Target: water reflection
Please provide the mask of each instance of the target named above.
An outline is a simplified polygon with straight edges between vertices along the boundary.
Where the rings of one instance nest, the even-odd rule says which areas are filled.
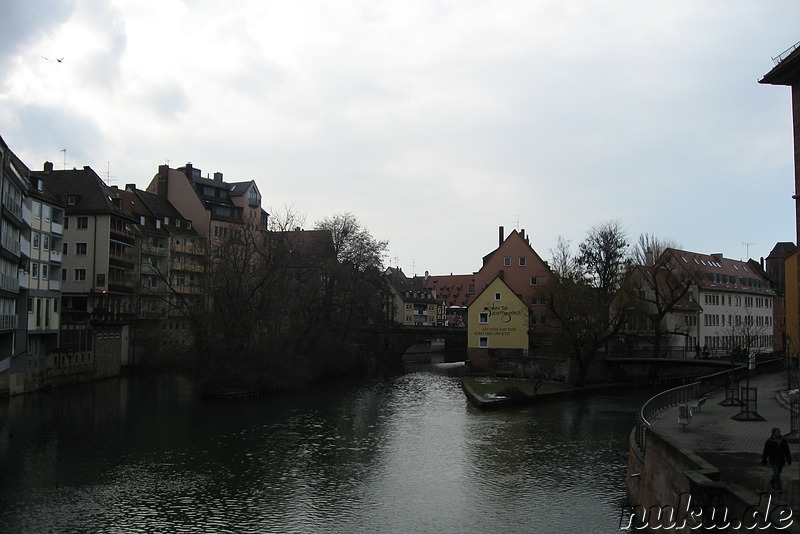
[[[525,409],[485,413],[468,406],[456,379],[422,372],[365,384],[336,384],[318,391],[286,394],[240,402],[200,402],[189,381],[178,378],[130,378],[42,395],[15,397],[0,406],[0,532],[485,532],[618,532],[619,504],[624,495],[623,470],[617,454],[625,449],[635,409],[647,393],[548,403]]]

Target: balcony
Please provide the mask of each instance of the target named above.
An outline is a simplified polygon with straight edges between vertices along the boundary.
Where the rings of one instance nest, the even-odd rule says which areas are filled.
[[[3,248],[13,253],[14,255],[19,256],[20,254],[21,247],[19,239],[13,239],[9,237],[4,237],[2,240],[2,244]]]
[[[51,222],[51,233],[61,235],[63,235],[63,224],[61,223],[55,222]]]
[[[19,271],[18,276],[18,282],[20,288],[28,289],[30,286],[29,279],[30,273],[27,271]]]
[[[111,229],[110,234],[110,240],[133,246],[135,242],[135,237],[131,234],[123,233],[119,231]]]
[[[49,290],[60,291],[61,287],[60,280],[49,280],[48,284],[48,288]]]
[[[0,273],[0,289],[11,292],[18,293],[20,286],[19,278],[4,273]]]
[[[61,263],[62,261],[62,252],[57,250],[51,250],[50,253],[50,261],[52,262]]]
[[[25,256],[30,257],[31,247],[30,241],[26,237],[22,236],[20,238],[20,250],[21,254]]]
[[[145,254],[161,256],[166,256],[168,253],[168,248],[163,246],[150,246],[142,249],[142,253]]]
[[[197,264],[173,261],[171,264],[171,269],[174,271],[197,272],[202,272],[204,268],[204,265]]]
[[[124,255],[120,256],[114,255],[109,254],[109,265],[123,269],[130,270],[134,270],[134,263],[130,255]]]
[[[30,207],[23,203],[22,210],[22,220],[30,226],[32,222],[32,212],[30,208]]]
[[[18,323],[18,316],[16,315],[5,314],[0,316],[0,330],[16,330]]]
[[[23,211],[22,202],[19,200],[15,200],[4,195],[2,203],[5,208],[11,213],[16,216],[20,221],[24,220],[23,215]]]

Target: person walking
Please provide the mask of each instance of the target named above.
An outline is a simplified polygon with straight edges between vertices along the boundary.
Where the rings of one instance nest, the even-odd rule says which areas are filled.
[[[782,492],[782,485],[780,476],[783,466],[791,463],[791,456],[788,444],[783,438],[779,428],[776,427],[772,429],[770,438],[765,442],[762,458],[762,465],[769,463],[772,467],[773,473],[770,483],[773,488],[779,492]]]

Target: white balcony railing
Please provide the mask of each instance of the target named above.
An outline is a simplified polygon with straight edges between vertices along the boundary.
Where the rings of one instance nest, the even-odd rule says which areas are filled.
[[[19,278],[4,273],[0,273],[0,288],[7,291],[15,292],[19,292],[20,283],[19,282]]]

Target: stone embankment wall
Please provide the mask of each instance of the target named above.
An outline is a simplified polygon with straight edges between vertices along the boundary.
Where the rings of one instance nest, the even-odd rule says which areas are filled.
[[[630,440],[626,484],[629,501],[632,505],[631,514],[635,528],[643,528],[639,520],[644,519],[648,532],[665,532],[685,534],[702,531],[701,524],[710,531],[727,532],[798,532],[799,525],[797,520],[780,521],[780,514],[787,511],[774,507],[770,508],[771,503],[760,496],[737,485],[720,482],[718,469],[691,451],[681,448],[665,437],[647,429],[645,451],[641,451],[635,441],[633,431]]]

